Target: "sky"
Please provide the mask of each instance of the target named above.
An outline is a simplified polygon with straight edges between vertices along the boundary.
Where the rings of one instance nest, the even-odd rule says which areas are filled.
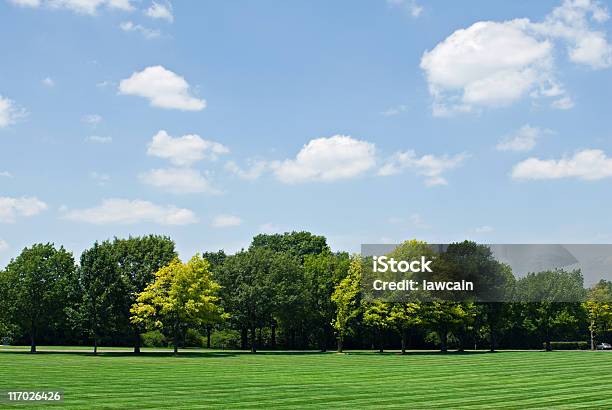
[[[612,122],[609,99],[612,94],[612,27],[609,2],[588,0],[547,1],[473,1],[457,2],[414,0],[211,1],[87,0],[0,0],[0,267],[31,243],[59,243],[78,255],[97,240],[153,233],[172,236],[183,259],[202,251],[222,249],[233,252],[247,246],[255,234],[303,230],[326,236],[333,250],[358,251],[362,243],[395,243],[412,237],[437,243],[470,239],[485,243],[611,243]]]

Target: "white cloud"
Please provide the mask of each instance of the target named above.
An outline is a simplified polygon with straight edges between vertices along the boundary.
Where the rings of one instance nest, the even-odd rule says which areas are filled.
[[[587,180],[595,180],[612,177],[612,158],[607,156],[604,151],[597,149],[586,149],[577,152],[571,157],[566,157],[556,160],[552,159],[548,160],[544,160],[533,157],[520,162],[513,167],[512,174],[513,179],[528,179],[532,180],[545,179],[576,178]]]
[[[89,114],[84,116],[83,116],[81,120],[85,123],[94,126],[98,125],[103,119],[101,115],[95,114]]]
[[[445,185],[449,182],[442,175],[447,171],[457,167],[469,156],[466,154],[459,154],[452,156],[447,155],[437,156],[429,154],[418,157],[413,150],[397,152],[391,156],[379,170],[377,175],[386,176],[398,174],[407,169],[412,169],[416,170],[417,174],[427,177],[425,182],[426,186]]]
[[[112,141],[112,137],[106,136],[107,137],[94,135],[93,136],[89,136],[85,138],[86,142],[100,144],[104,144],[111,143]]]
[[[229,149],[225,146],[215,141],[206,140],[195,134],[190,134],[175,138],[171,136],[164,130],[160,130],[157,134],[153,136],[152,140],[148,145],[147,154],[150,155],[170,160],[171,163],[178,166],[188,166],[198,161],[206,159],[215,160],[221,155],[229,153]]]
[[[565,110],[573,108],[574,104],[572,99],[568,96],[565,96],[561,98],[553,101],[551,104],[552,107],[558,109]]]
[[[528,124],[523,126],[514,134],[505,137],[496,145],[496,149],[500,151],[523,151],[523,152],[532,150],[536,145],[538,139],[540,139],[543,135],[552,133],[549,130],[533,127]]]
[[[201,193],[218,194],[221,192],[213,187],[207,176],[196,170],[189,168],[168,168],[164,169],[154,169],[139,175],[140,180],[144,183],[164,190],[168,192],[179,194],[188,193]]]
[[[10,197],[0,197],[0,222],[11,223],[15,222],[17,218],[22,216],[25,217],[34,216],[42,212],[47,209],[47,204],[35,197],[22,197],[18,198]]]
[[[206,107],[206,102],[191,95],[190,86],[184,78],[169,70],[160,65],[147,67],[142,71],[133,73],[129,78],[121,80],[119,86],[119,94],[132,95],[143,97],[149,99],[151,105],[157,107],[167,109],[175,109],[189,111],[200,111]]]
[[[349,136],[336,135],[328,138],[319,138],[311,140],[300,150],[295,159],[289,159],[282,161],[275,161],[270,164],[276,176],[280,181],[290,184],[311,181],[331,181],[356,177],[374,167],[376,161],[374,144],[368,142],[355,139]]]
[[[158,29],[151,29],[143,26],[139,24],[136,24],[131,21],[127,21],[121,23],[119,27],[124,31],[129,32],[137,32],[147,39],[151,39],[159,37],[161,33]]]
[[[405,105],[397,105],[399,106],[389,108],[381,113],[383,116],[388,117],[395,116],[407,111],[408,107]]]
[[[551,44],[545,40],[540,41],[527,32],[530,23],[526,18],[501,23],[489,21],[478,22],[466,29],[461,29],[456,31],[430,51],[425,52],[421,60],[421,67],[425,72],[429,85],[430,92],[434,99],[434,114],[443,115],[458,111],[471,111],[478,107],[487,106],[502,106],[512,103],[535,89],[545,90],[553,84]]]
[[[9,244],[5,241],[6,240],[0,239],[0,252],[3,252],[9,249]]]
[[[147,9],[145,10],[145,14],[149,17],[155,19],[162,19],[167,21],[171,23],[175,20],[172,11],[172,5],[169,1],[164,4],[158,3],[160,2],[153,1],[152,5]]]
[[[418,4],[416,0],[387,0],[387,4],[393,7],[399,7],[404,9],[408,11],[412,17],[416,18],[420,16],[423,10],[422,6]]]
[[[235,227],[241,225],[242,221],[239,217],[232,215],[217,215],[212,219],[211,226],[215,228],[220,228]]]
[[[166,206],[157,205],[148,201],[140,200],[131,200],[114,198],[103,200],[101,204],[95,207],[85,209],[65,210],[63,217],[69,220],[101,225],[108,224],[124,224],[149,223],[156,223],[162,225],[183,225],[192,224],[198,222],[198,218],[191,210],[177,207],[172,205]]]
[[[259,178],[264,172],[270,168],[269,162],[262,160],[250,160],[246,169],[244,169],[239,166],[233,161],[228,161],[225,165],[226,170],[242,179],[247,180],[255,180]]]
[[[19,119],[23,117],[27,114],[25,109],[17,106],[14,101],[11,100],[0,95],[0,128],[3,128],[13,124]]]
[[[0,171],[0,177],[12,178],[13,176],[10,172],[6,171]]]
[[[10,0],[8,1],[14,5],[21,7],[27,7],[36,8],[40,6],[41,4],[41,0]]]
[[[564,0],[562,4],[554,9],[545,19],[542,23],[537,23],[533,25],[534,30],[540,34],[563,40],[567,43],[567,51],[569,59],[575,63],[587,65],[595,69],[610,67],[612,63],[612,46],[608,41],[605,32],[599,31],[591,27],[591,22],[602,23],[609,19],[608,11],[600,2],[592,0]]]
[[[494,231],[494,230],[491,226],[487,225],[485,225],[475,228],[475,233],[482,234],[490,233]]]
[[[104,6],[109,9],[113,9],[125,11],[132,11],[134,9],[129,0],[48,0],[44,3],[51,8],[60,9],[65,9],[79,14],[94,15],[98,12],[100,7]]]
[[[44,86],[49,87],[54,87],[55,85],[55,83],[53,79],[49,77],[45,77],[41,82]]]
[[[467,28],[457,30],[422,56],[421,67],[425,72],[433,102],[433,115],[447,115],[457,112],[470,112],[485,107],[496,107],[508,105],[527,96],[534,98],[556,98],[551,104],[553,108],[570,109],[574,104],[555,77],[554,47],[557,42],[567,45],[569,59],[575,63],[586,64],[593,68],[604,68],[612,65],[612,49],[604,32],[594,30],[590,26],[591,21],[598,23],[607,20],[607,11],[597,2],[589,0],[566,0],[541,22],[534,23],[525,18],[502,22],[480,21]]]

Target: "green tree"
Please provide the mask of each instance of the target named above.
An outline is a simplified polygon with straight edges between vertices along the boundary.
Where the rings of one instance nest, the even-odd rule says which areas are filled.
[[[582,304],[585,310],[589,321],[590,345],[592,350],[595,350],[596,340],[597,337],[602,337],[612,321],[612,282],[602,280],[588,290],[587,300]]]
[[[576,327],[578,320],[577,316],[581,307],[580,302],[585,299],[586,292],[583,286],[583,278],[580,270],[568,271],[558,269],[534,273],[530,273],[517,281],[516,290],[516,298],[522,302],[522,307],[524,314],[524,326],[538,332],[545,343],[546,351],[552,350],[551,345],[552,338],[561,328]]]
[[[402,355],[406,353],[408,333],[411,329],[421,324],[422,324],[421,309],[421,305],[413,302],[394,303],[389,312],[389,317],[388,319],[390,326],[394,328],[399,334],[401,338],[401,347]]]
[[[281,234],[262,234],[256,235],[253,239],[249,249],[264,248],[277,252],[287,252],[299,258],[301,262],[306,255],[315,255],[329,250],[326,240],[324,236],[313,235],[312,233],[303,231],[299,232],[294,231]]]
[[[306,255],[304,262],[305,290],[307,301],[307,308],[308,322],[321,351],[326,351],[328,342],[333,335],[332,323],[335,313],[335,306],[331,298],[335,288],[341,280],[345,278],[348,272],[350,261],[349,255],[345,252],[333,253],[329,251],[325,251],[319,254]]]
[[[255,248],[247,251],[242,251],[226,258],[216,277],[223,288],[222,295],[225,305],[229,312],[236,327],[242,331],[242,347],[246,348],[246,333],[250,334],[251,352],[257,352],[256,329],[269,325],[276,310],[277,302],[276,293],[277,295],[276,281],[288,264],[297,264],[291,256],[265,248]]]
[[[139,293],[135,303],[131,310],[132,315],[131,320],[137,324],[143,324],[148,328],[157,328],[172,338],[175,356],[178,352],[178,346],[182,335],[189,326],[199,326],[221,320],[224,316],[219,304],[218,292],[220,287],[212,278],[209,268],[209,263],[197,254],[187,263],[183,263],[177,258],[156,273],[154,282],[148,285],[143,292]]]
[[[363,321],[365,325],[374,329],[376,338],[378,339],[379,352],[383,353],[384,347],[384,332],[391,326],[390,313],[392,305],[388,303],[377,300],[373,300],[363,304]]]
[[[5,304],[10,322],[20,327],[23,333],[29,336],[32,353],[36,352],[36,340],[40,333],[41,328],[46,328],[64,320],[65,315],[64,308],[67,304],[68,298],[67,288],[75,269],[75,264],[72,254],[61,247],[57,250],[53,244],[37,244],[25,249],[14,259],[8,264],[5,274],[6,292],[9,302]]]
[[[448,337],[451,332],[459,332],[463,331],[462,326],[464,326],[473,319],[472,305],[468,304],[450,301],[442,300],[422,304],[422,309],[424,322],[428,324],[437,334],[440,340],[440,349],[443,353],[448,351]]]
[[[167,236],[150,235],[139,237],[130,237],[126,239],[115,238],[112,244],[119,270],[127,286],[124,299],[120,326],[126,326],[133,339],[135,353],[140,353],[141,335],[145,331],[139,322],[130,321],[130,309],[136,301],[137,295],[145,290],[148,285],[154,281],[155,273],[175,259],[177,255],[174,242]]]
[[[337,285],[332,296],[332,300],[336,306],[336,315],[332,323],[337,335],[338,351],[339,353],[343,352],[343,348],[345,337],[351,332],[351,322],[357,317],[360,312],[360,302],[359,297],[361,289],[361,281],[363,268],[360,256],[353,256],[351,261],[347,276]]]
[[[116,256],[111,243],[106,241],[100,244],[96,242],[93,247],[84,251],[80,259],[80,266],[77,270],[76,293],[78,297],[73,307],[69,307],[67,311],[72,321],[78,328],[83,329],[93,339],[94,349],[96,355],[100,337],[113,331],[117,330],[117,323],[120,323],[122,303],[127,292],[126,287],[116,262]]]

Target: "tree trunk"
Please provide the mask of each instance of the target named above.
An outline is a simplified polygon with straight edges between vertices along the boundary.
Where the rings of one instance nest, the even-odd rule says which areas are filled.
[[[271,323],[271,345],[272,349],[276,349],[276,324],[274,320]]]
[[[444,328],[442,328],[440,332],[441,346],[441,352],[446,353],[448,350],[447,341],[448,343],[448,330],[445,326]]]
[[[339,334],[337,341],[338,345],[337,347],[337,351],[338,353],[342,353],[343,351],[343,335],[341,334]]]
[[[173,341],[174,353],[175,356],[178,356],[178,346],[180,338],[178,324],[176,327],[175,325]]]
[[[261,327],[260,329],[259,327],[257,334],[257,345],[259,346],[263,346],[262,331]]]
[[[591,350],[595,350],[594,333],[594,322],[592,319],[590,326],[590,334]]]
[[[97,336],[94,335],[94,347],[93,354],[96,355],[97,355],[98,345],[97,340]]]
[[[494,326],[490,325],[490,352],[495,352],[496,348],[497,339],[496,336],[496,330]]]
[[[251,353],[256,353],[257,350],[256,345],[256,333],[255,326],[251,326],[250,332],[251,340]]]
[[[242,329],[241,327],[241,350],[246,350],[247,348],[247,329],[243,327]]]
[[[141,352],[140,346],[141,344],[141,337],[137,327],[134,327],[133,330],[135,335],[134,344],[134,351],[132,351],[136,354],[140,354]]]
[[[30,340],[31,338],[31,346],[30,353],[36,353],[36,344],[35,340],[36,336],[36,328],[34,324],[34,320],[32,320],[31,325]]]
[[[209,325],[206,327],[207,339],[206,346],[209,350],[211,347],[211,325]]]
[[[378,334],[379,344],[379,353],[383,353],[384,349],[384,345],[383,341],[384,337],[384,333],[383,330],[379,330]]]
[[[404,355],[406,354],[406,331],[407,330],[403,329],[401,331],[401,354]]]

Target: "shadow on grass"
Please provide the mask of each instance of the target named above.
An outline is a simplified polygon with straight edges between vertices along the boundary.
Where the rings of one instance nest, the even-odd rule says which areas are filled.
[[[492,352],[483,350],[481,351],[451,351],[445,352],[429,350],[425,351],[411,350],[402,355],[400,351],[388,351],[382,352],[367,350],[351,350],[340,353],[333,351],[322,352],[318,351],[258,351],[256,354],[249,351],[217,351],[195,350],[184,349],[186,350],[179,350],[178,356],[175,356],[172,350],[164,351],[144,351],[137,354],[127,350],[121,351],[102,351],[95,355],[89,350],[44,350],[36,352],[34,355],[55,356],[72,356],[130,358],[136,357],[149,358],[171,357],[184,358],[209,358],[267,356],[320,356],[327,355],[366,356],[396,356],[400,357],[431,356],[463,356],[486,355],[497,355],[512,352],[510,351],[500,351]],[[0,355],[10,354],[25,355],[32,355],[29,351],[24,349],[9,349],[5,350],[0,350]],[[537,353],[539,351],[522,351],[526,353],[531,352]]]

